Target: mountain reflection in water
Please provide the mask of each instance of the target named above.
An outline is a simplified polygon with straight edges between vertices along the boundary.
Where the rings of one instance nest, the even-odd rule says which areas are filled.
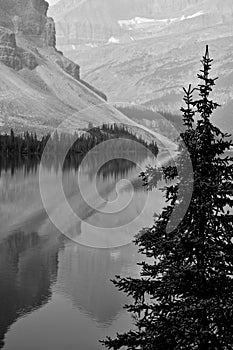
[[[70,350],[82,349],[89,350],[98,350],[103,348],[98,341],[108,335],[113,336],[117,332],[123,331],[130,327],[131,321],[130,316],[126,314],[122,307],[128,300],[125,294],[118,291],[110,281],[116,275],[129,276],[136,276],[139,272],[139,267],[135,264],[142,259],[137,252],[137,247],[131,244],[116,248],[104,249],[92,248],[79,244],[74,243],[59,232],[49,219],[44,209],[40,196],[38,176],[39,163],[27,161],[10,164],[1,162],[0,191],[0,342],[0,348],[7,350],[62,350],[66,348]],[[106,164],[98,170],[97,183],[98,190],[111,199],[115,191],[114,187],[120,178],[133,179],[135,191],[144,196],[144,191],[138,178],[138,167],[132,162],[120,159]],[[79,168],[77,159],[74,163],[67,163],[63,169],[63,183],[66,196],[73,206],[77,185],[75,180],[77,171],[81,171],[83,180],[89,183],[93,181],[97,163],[92,161],[89,167]],[[55,182],[57,174],[62,169],[60,164],[49,162],[43,165],[52,207],[59,207],[61,203],[57,203]],[[157,197],[151,212],[148,217],[163,205],[162,195]],[[100,213],[90,213],[85,222],[90,223],[94,217],[101,221]],[[121,188],[122,195],[127,195],[129,188],[127,184]],[[135,164],[144,164],[145,160],[135,158]],[[83,230],[83,222],[80,226],[72,229],[78,231]],[[67,222],[67,232],[71,229],[71,223]],[[81,232],[81,237],[85,238],[88,232]],[[62,206],[59,215],[63,220]]]
[[[40,238],[38,234],[33,232],[26,235],[20,231],[10,235],[0,243],[0,333],[0,344],[3,345],[4,334],[8,331],[9,326],[19,318],[41,307],[48,302],[51,296],[51,285],[56,281],[58,264],[58,242],[49,238]]]

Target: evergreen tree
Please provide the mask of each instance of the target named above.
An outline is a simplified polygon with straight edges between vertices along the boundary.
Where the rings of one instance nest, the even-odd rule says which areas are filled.
[[[180,183],[186,191],[190,185],[190,178],[184,178],[186,160],[182,156],[183,150],[179,159],[180,169],[178,183],[165,187],[168,204],[151,228],[144,229],[136,241],[140,251],[147,257],[146,261],[141,263],[141,271],[140,278],[122,278],[118,275],[113,282],[116,286],[133,298],[132,304],[126,306],[127,311],[133,314],[135,322],[133,329],[126,333],[117,335],[115,339],[108,338],[102,342],[108,349],[179,350],[188,349],[197,350],[233,349],[233,241],[232,237],[233,227],[233,217],[228,210],[233,207],[232,191],[233,169],[232,163],[233,159],[225,155],[225,151],[229,150],[232,144],[229,140],[229,135],[223,133],[211,123],[211,115],[218,105],[210,99],[210,95],[216,79],[210,78],[211,61],[207,47],[202,62],[203,68],[198,76],[200,80],[197,90],[199,95],[196,101],[192,101],[192,87],[185,91],[185,98],[186,108],[182,108],[186,128],[181,136],[192,160],[194,185],[191,202],[182,221],[171,230],[167,230],[171,214],[176,206],[186,205],[185,190],[177,205],[178,194]],[[165,177],[169,180],[174,177],[176,173],[172,166],[165,170]],[[194,112],[198,114],[199,118],[194,124]],[[147,174],[153,179],[153,174]]]
[[[156,157],[158,153],[158,148],[155,142],[148,143],[140,137],[138,137],[128,130],[123,126],[112,125],[110,126],[106,124],[101,127],[92,128],[88,133],[79,135],[75,132],[73,135],[65,134],[58,135],[57,130],[51,138],[49,134],[39,139],[35,133],[24,132],[24,135],[15,135],[13,129],[11,130],[10,135],[0,135],[0,156],[14,157],[23,156],[41,156],[46,148],[46,154],[62,154],[69,144],[73,144],[67,155],[69,157],[80,153],[85,154],[97,145],[104,141],[121,137],[126,141],[121,144],[122,151],[128,147],[130,151],[137,151],[128,140],[134,140],[136,144],[140,143],[147,149],[152,151]],[[115,148],[113,145],[113,151]]]

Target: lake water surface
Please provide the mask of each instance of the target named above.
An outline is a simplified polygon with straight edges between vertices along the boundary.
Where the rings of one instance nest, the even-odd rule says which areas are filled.
[[[137,276],[139,272],[137,262],[143,259],[137,252],[137,247],[131,242],[140,229],[153,223],[153,213],[160,211],[164,202],[160,191],[155,191],[149,195],[143,188],[138,178],[140,167],[145,168],[146,164],[153,164],[154,160],[137,156],[135,160],[137,166],[119,159],[108,163],[97,171],[94,159],[88,164],[79,166],[71,164],[62,170],[60,166],[49,162],[40,169],[37,163],[30,161],[23,165],[15,164],[3,164],[0,177],[0,348],[7,350],[98,350],[103,348],[97,340],[128,330],[131,325],[131,318],[122,307],[128,300],[124,293],[119,292],[110,281],[115,275],[128,276]],[[68,217],[65,206],[58,194],[58,178],[61,178],[66,199],[76,216]],[[39,170],[41,171],[43,187],[47,196],[48,209],[46,213],[42,202],[39,183]],[[77,182],[78,176],[80,185],[89,203],[83,201]],[[61,224],[63,232],[59,230]]]

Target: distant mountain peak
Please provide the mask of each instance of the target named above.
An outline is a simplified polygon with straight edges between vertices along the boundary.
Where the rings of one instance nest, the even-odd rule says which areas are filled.
[[[58,41],[59,46],[65,45],[72,48],[72,45],[80,45],[84,44],[101,45],[108,43],[110,38],[119,38],[119,42],[125,42],[128,34],[128,41],[140,39],[146,36],[153,36],[167,26],[172,27],[176,25],[180,22],[190,22],[192,27],[195,21],[202,21],[201,25],[202,29],[211,25],[211,18],[214,18],[213,26],[217,22],[232,22],[233,8],[233,4],[232,0],[136,0],[60,0],[56,5],[52,6],[49,12],[55,19],[57,25]],[[142,30],[148,29],[146,35]]]
[[[96,88],[81,79],[79,65],[66,58],[61,51],[56,50],[55,26],[53,19],[47,16],[48,4],[45,0],[0,0],[0,133],[9,132],[12,127],[17,134],[26,131],[32,132],[36,131],[38,135],[50,133],[59,127],[59,132],[71,133],[78,132],[88,127],[89,123],[95,126],[105,123],[117,123],[126,125],[146,139],[151,140],[157,137],[161,145],[167,144],[171,149],[176,149],[176,145],[171,141],[134,122],[106,102],[106,96]]]
[[[226,114],[226,119],[218,118],[219,125],[224,125],[224,130],[232,130],[232,113],[227,113],[232,106],[233,96],[233,67],[232,63],[233,41],[232,25],[233,21],[233,0],[84,0],[61,0],[58,4],[52,7],[49,13],[53,14],[57,27],[57,45],[71,58],[81,64],[85,79],[99,88],[108,91],[109,101],[120,101],[124,103],[133,103],[147,106],[152,109],[178,113],[182,103],[182,87],[191,83],[196,84],[199,61],[203,54],[206,44],[210,45],[211,56],[215,59],[213,74],[220,77],[213,96],[223,107],[218,113]]]

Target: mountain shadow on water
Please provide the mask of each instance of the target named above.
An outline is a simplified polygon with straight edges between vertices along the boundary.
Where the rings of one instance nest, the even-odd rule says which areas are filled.
[[[35,231],[27,235],[23,231],[18,231],[3,240],[0,244],[0,279],[1,283],[0,290],[0,348],[4,348],[4,338],[11,325],[19,318],[41,307],[47,303],[51,296],[51,287],[57,277],[58,263],[58,256],[59,242],[51,238],[40,237]]]

